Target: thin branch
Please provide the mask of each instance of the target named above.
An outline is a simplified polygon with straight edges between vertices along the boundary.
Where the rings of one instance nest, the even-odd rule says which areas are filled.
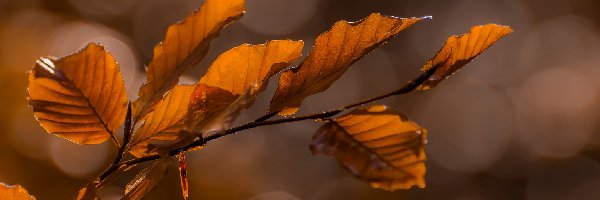
[[[124,132],[123,143],[119,148],[116,156],[115,159],[111,165],[104,172],[100,174],[98,178],[101,182],[104,180],[111,174],[121,166],[119,163],[120,163],[125,153],[126,147],[130,140],[132,129],[132,123],[131,117],[132,119],[132,113],[131,102],[129,102],[128,105],[127,112],[124,125]]]
[[[278,112],[271,112],[249,123],[228,129],[193,142],[188,145],[181,148],[175,149],[169,152],[168,156],[174,156],[182,152],[185,152],[191,149],[205,145],[210,141],[215,140],[228,135],[234,134],[241,131],[258,127],[279,124],[299,121],[308,120],[326,119],[340,113],[345,110],[353,108],[392,96],[404,94],[413,91],[435,73],[435,72],[439,66],[435,66],[424,72],[401,88],[392,92],[372,98],[356,103],[347,105],[340,108],[320,113],[313,114],[297,117],[286,118],[266,121],[268,119],[276,115]],[[162,157],[158,155],[155,155],[124,161],[118,165],[125,166],[132,166],[143,162],[160,159]]]

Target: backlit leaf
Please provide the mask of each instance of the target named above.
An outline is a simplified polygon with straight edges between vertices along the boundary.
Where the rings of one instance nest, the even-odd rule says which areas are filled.
[[[79,190],[79,191],[75,199],[78,200],[95,200],[99,199],[97,195],[97,190],[94,185],[93,183],[89,183],[87,186]]]
[[[190,15],[181,22],[175,24],[169,27],[165,38],[154,50],[154,56],[147,68],[147,81],[140,89],[138,98],[133,104],[133,114],[135,121],[141,119],[147,114],[153,110],[164,94],[178,83],[179,77],[183,74],[186,69],[199,63],[208,51],[210,41],[218,35],[221,29],[235,20],[240,18],[244,12],[244,0],[206,0],[199,10]]]
[[[436,86],[440,82],[460,69],[502,38],[513,31],[510,27],[492,24],[481,26],[475,26],[470,29],[470,32],[464,34],[459,37],[457,36],[452,36],[448,38],[445,44],[434,57],[430,60],[422,67],[422,71],[426,71],[434,66],[439,65],[438,69],[435,72],[428,80],[421,85],[419,89],[426,90]]]
[[[322,126],[313,137],[313,141],[310,147],[314,154],[319,153],[335,157],[346,169],[358,177],[370,182],[372,187],[388,190],[407,189],[413,186],[425,187],[424,175],[426,171],[425,164],[426,158],[424,148],[426,141],[426,130],[399,113],[388,109],[384,106],[379,105],[366,108],[359,108]]]
[[[144,169],[137,174],[126,186],[125,191],[125,195],[121,200],[137,200],[141,199],[157,185],[162,179],[166,173],[168,167],[171,162],[171,158],[161,158],[150,166]]]
[[[118,65],[112,55],[107,52],[102,46],[91,43],[83,50],[75,54],[59,59],[41,58],[30,73],[28,90],[29,94],[29,103],[33,108],[35,116],[45,130],[50,133],[79,144],[97,144],[106,141],[123,122],[126,114],[127,99],[125,86]]]
[[[24,188],[19,185],[16,185],[10,186],[3,183],[0,183],[0,198],[6,200],[35,200],[36,198],[30,195],[29,194]]]
[[[187,166],[185,153],[182,153],[177,156],[179,161],[179,169],[180,181],[181,185],[182,193],[183,198],[187,200],[189,195],[189,187],[187,175]]]
[[[163,141],[167,143],[180,139],[183,133],[180,131],[185,129],[185,125],[190,97],[196,86],[194,85],[177,85],[169,92],[163,100],[159,103],[154,111],[148,114],[142,125],[135,131],[129,144],[129,152],[138,157],[159,153],[159,147],[151,145],[154,142],[158,142]]]
[[[299,66],[285,71],[281,76],[277,90],[271,102],[270,109],[271,112],[279,112],[280,115],[290,115],[296,112],[305,98],[309,96],[323,91],[330,87],[348,68],[352,64],[370,52],[398,34],[405,29],[425,18],[395,18],[375,13],[358,22],[354,22],[339,21],[328,31],[319,36],[311,52]]]
[[[190,107],[190,113],[194,113],[190,119],[189,127],[200,132],[215,131],[221,130],[227,128],[227,124],[232,122],[242,108],[246,108],[252,105],[256,95],[266,87],[269,79],[301,56],[303,45],[303,41],[279,40],[275,40],[259,45],[251,45],[245,44],[234,48],[222,54],[213,62],[205,75],[201,78],[200,83],[193,94]]]

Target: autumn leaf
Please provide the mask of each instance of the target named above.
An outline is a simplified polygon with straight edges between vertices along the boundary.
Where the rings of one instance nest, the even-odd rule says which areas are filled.
[[[279,112],[280,115],[290,115],[296,112],[305,98],[309,96],[323,91],[330,87],[348,68],[352,64],[370,52],[398,34],[405,29],[425,18],[400,18],[385,16],[375,13],[358,22],[354,22],[339,21],[328,31],[319,36],[311,52],[303,62],[297,67],[287,70],[281,75],[276,93],[271,101],[270,112]]]
[[[147,116],[143,123],[135,132],[132,136],[128,149],[130,153],[137,157],[142,157],[148,155],[160,153],[160,147],[153,143],[162,141],[169,144],[174,142],[183,137],[181,130],[185,130],[185,125],[190,97],[197,85],[178,85],[173,88],[157,106],[157,108]]]
[[[50,133],[78,144],[96,144],[101,143],[112,137],[115,131],[123,122],[126,114],[127,98],[123,79],[118,65],[113,56],[106,51],[104,47],[97,44],[90,43],[86,48],[75,54],[60,59],[42,58],[37,61],[29,76],[29,84],[28,88],[29,98],[29,104],[33,107],[34,115],[46,131]]]
[[[281,40],[269,41],[265,44],[254,45],[244,44],[227,51],[219,56],[211,65],[205,75],[201,78],[200,83],[193,94],[190,107],[190,113],[194,113],[189,122],[189,127],[200,132],[217,131],[228,127],[219,125],[226,122],[232,122],[240,109],[250,107],[253,103],[256,96],[260,92],[264,90],[270,78],[286,67],[292,62],[296,61],[301,55],[303,45],[303,41]],[[213,128],[218,125],[221,128]]]
[[[94,185],[93,183],[88,183],[85,188],[80,189],[75,199],[78,200],[95,200],[99,199],[97,195],[97,190]]]
[[[209,44],[211,40],[219,35],[220,30],[235,20],[239,19],[244,14],[244,0],[206,0],[199,10],[190,15],[181,22],[175,24],[169,27],[165,38],[154,50],[154,56],[151,62],[147,67],[147,81],[140,89],[137,100],[133,104],[133,114],[135,121],[142,119],[153,110],[157,103],[162,99],[163,95],[178,83],[179,77],[183,74],[186,69],[199,63],[208,51]]]
[[[16,185],[10,186],[3,183],[0,183],[0,198],[6,200],[35,200],[36,198],[30,195],[24,188],[19,185]]]
[[[359,108],[322,126],[313,137],[313,141],[310,148],[314,155],[318,153],[335,157],[346,169],[358,177],[370,182],[372,187],[388,190],[407,189],[413,186],[425,187],[424,175],[426,171],[424,146],[426,142],[426,130],[404,116],[381,105],[364,108]]]
[[[422,71],[426,71],[435,66],[439,67],[431,77],[418,88],[422,90],[426,90],[436,86],[440,82],[460,69],[502,38],[513,31],[510,27],[493,24],[487,24],[489,25],[477,26],[472,27],[469,32],[459,36],[452,36],[448,38],[445,44],[434,57],[430,60],[422,67]]]
[[[136,175],[126,186],[125,195],[121,200],[137,200],[141,199],[157,185],[162,179],[165,175],[168,168],[167,168],[171,162],[171,158],[161,158],[150,166],[145,168]]]

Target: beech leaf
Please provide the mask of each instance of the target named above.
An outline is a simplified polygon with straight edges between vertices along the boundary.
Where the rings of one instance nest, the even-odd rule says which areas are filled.
[[[160,153],[160,149],[159,146],[153,145],[152,142],[162,141],[170,143],[183,137],[181,130],[185,130],[185,125],[190,97],[196,86],[194,85],[178,85],[173,88],[157,106],[153,112],[149,113],[141,126],[135,131],[129,144],[129,152],[138,157]]]
[[[277,112],[281,115],[290,115],[296,112],[305,98],[309,96],[323,91],[330,87],[352,64],[370,52],[398,34],[405,29],[425,18],[396,18],[375,13],[360,21],[354,22],[338,21],[330,30],[322,34],[318,37],[312,50],[305,60],[298,66],[285,71],[281,75],[276,93],[271,101],[270,112]]]
[[[76,197],[76,200],[95,200],[99,199],[98,195],[97,194],[97,190],[94,185],[93,183],[88,183],[87,186],[79,190],[79,191]]]
[[[427,134],[426,130],[404,116],[381,105],[364,108],[360,108],[327,123],[320,128],[314,136],[310,148],[314,155],[318,153],[335,157],[347,170],[362,179],[369,181],[372,187],[388,190],[407,189],[413,186],[425,187],[424,175],[426,171],[425,164],[426,157],[424,149]]]
[[[28,88],[29,98],[29,104],[33,107],[34,115],[46,131],[50,133],[78,144],[96,144],[104,142],[111,137],[115,131],[123,122],[126,114],[127,100],[125,85],[117,63],[112,55],[106,51],[104,47],[91,43],[78,53],[60,59],[42,58],[37,61],[29,76],[29,84]]]
[[[140,89],[137,100],[133,104],[133,118],[137,121],[152,111],[158,102],[163,98],[164,94],[177,84],[181,75],[190,67],[198,64],[208,51],[210,41],[219,35],[220,30],[235,20],[239,19],[244,14],[244,0],[206,0],[199,10],[190,15],[180,22],[170,26],[167,31],[165,39],[158,45],[154,49],[154,56],[151,62],[147,67],[147,81]]]
[[[422,71],[426,71],[437,65],[440,65],[433,75],[418,88],[421,90],[426,90],[434,87],[449,76],[456,72],[502,38],[512,32],[511,27],[492,24],[472,27],[469,32],[464,34],[459,37],[454,35],[448,38],[445,44],[434,57],[430,60],[422,67]]]
[[[28,193],[26,189],[25,189],[19,185],[16,185],[10,186],[0,182],[0,197],[1,199],[10,200],[35,200],[36,198],[32,196]]]
[[[182,194],[183,198],[187,200],[189,195],[189,187],[187,175],[187,166],[185,153],[182,153],[178,155],[179,167],[180,182],[181,184]]]
[[[169,164],[171,164],[171,158],[161,158],[150,166],[144,169],[137,174],[126,186],[125,195],[121,200],[137,200],[141,199],[157,185],[162,179],[165,175],[167,171]]]

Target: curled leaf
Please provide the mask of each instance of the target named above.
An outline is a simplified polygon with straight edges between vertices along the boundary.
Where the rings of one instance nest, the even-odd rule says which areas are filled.
[[[10,186],[3,183],[0,183],[0,198],[7,200],[35,200],[36,198],[30,195],[24,188],[19,185],[16,185]]]
[[[309,96],[323,91],[330,87],[348,68],[352,64],[370,52],[398,34],[405,29],[425,18],[400,18],[385,16],[375,13],[358,22],[353,22],[339,21],[328,31],[319,36],[311,52],[303,62],[297,67],[284,71],[280,78],[278,87],[274,97],[271,101],[270,112],[279,112],[280,115],[290,115],[296,112],[305,98]]]
[[[144,169],[137,174],[126,186],[125,191],[125,195],[121,200],[137,200],[141,199],[157,185],[162,179],[166,173],[168,167],[171,162],[170,158],[161,158],[150,166]]]
[[[94,185],[93,183],[88,183],[87,186],[79,190],[79,191],[75,199],[78,200],[95,200],[99,199],[98,195],[97,194],[97,190]]]
[[[426,158],[424,148],[426,141],[426,130],[404,116],[383,106],[379,105],[366,108],[359,108],[322,126],[313,137],[313,141],[310,147],[311,151],[315,154],[319,153],[335,157],[346,169],[358,177],[370,182],[372,187],[388,190],[407,189],[413,186],[425,187],[424,175],[426,171],[425,162]]]
[[[40,58],[30,73],[28,90],[29,94],[29,104],[33,107],[34,115],[46,131],[50,133],[78,144],[96,144],[104,142],[111,137],[116,129],[123,123],[126,113],[127,99],[125,85],[117,63],[112,55],[107,52],[103,47],[97,44],[90,43],[86,48],[75,54],[60,59]]]
[[[132,136],[128,149],[130,153],[137,157],[142,157],[148,155],[157,154],[160,150],[160,146],[154,145],[152,144],[161,141],[168,143],[170,143],[178,140],[185,136],[181,131],[185,129],[185,121],[188,115],[187,114],[190,97],[196,86],[194,85],[178,85],[173,88],[158,105],[154,111],[148,114],[142,125],[138,128]]]
[[[426,71],[434,66],[439,65],[439,67],[431,77],[418,88],[422,90],[426,90],[436,86],[438,84],[443,80],[456,72],[506,35],[512,32],[511,27],[492,24],[472,27],[469,32],[459,36],[452,36],[448,38],[445,44],[434,57],[430,60],[422,67],[422,71]]]
[[[180,180],[183,198],[186,199],[188,199],[189,193],[189,187],[187,175],[187,166],[185,153],[182,153],[177,156],[178,157],[179,165],[179,170]]]
[[[180,76],[190,67],[198,64],[208,51],[209,45],[211,40],[219,35],[220,30],[235,20],[239,19],[244,14],[244,0],[206,0],[199,10],[190,15],[181,22],[175,24],[169,27],[165,38],[154,50],[154,56],[147,68],[147,81],[140,89],[137,100],[133,104],[133,114],[135,121],[142,119],[155,108],[156,104],[161,100],[164,94],[177,84]]]

